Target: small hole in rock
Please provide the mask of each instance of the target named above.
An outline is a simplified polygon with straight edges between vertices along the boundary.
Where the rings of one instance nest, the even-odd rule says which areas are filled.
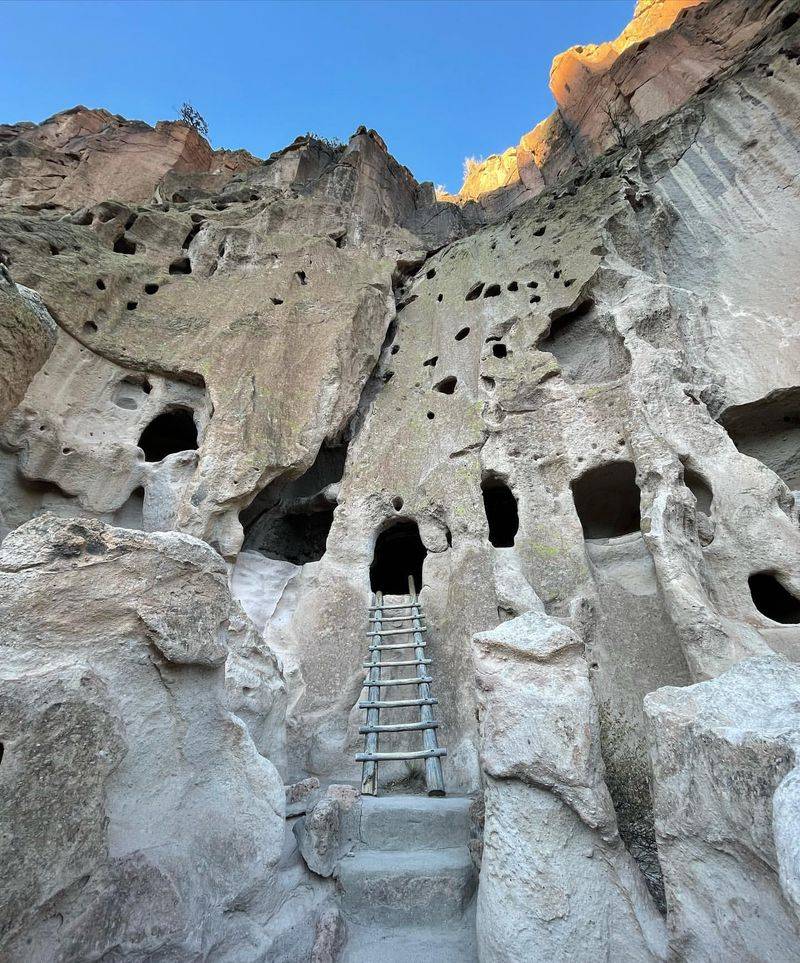
[[[455,341],[460,341],[467,337],[470,332],[470,327],[467,326],[459,330],[455,336]]]
[[[434,390],[447,395],[452,395],[456,389],[457,383],[457,378],[454,376],[448,376],[439,381],[434,387]]]
[[[131,311],[135,310],[138,306],[138,302],[136,301],[129,301],[126,305],[126,309],[130,311]]]
[[[105,282],[101,279],[96,280],[96,285],[99,290],[105,290],[106,288]]]
[[[192,273],[191,263],[189,257],[182,257],[172,262],[169,267],[169,273],[172,275],[182,274],[187,275]]]
[[[507,346],[501,343],[497,343],[493,345],[492,350],[493,355],[498,358],[505,358],[507,355]]]
[[[480,295],[483,290],[484,286],[484,282],[480,282],[473,285],[468,291],[465,297],[465,301],[471,301],[477,299]]]
[[[437,297],[437,302],[441,303],[443,300],[443,294],[439,293]]]
[[[98,329],[97,325],[92,321],[88,321],[84,323],[82,330],[86,333],[97,333]]]
[[[434,278],[436,274],[436,270],[432,268],[432,269],[428,270],[426,274],[426,279],[430,279]]]
[[[392,500],[392,505],[395,510],[399,511],[403,508],[404,502],[403,498],[399,496],[395,496]]]
[[[174,408],[160,414],[146,426],[139,439],[138,445],[144,452],[146,461],[151,462],[160,461],[168,455],[178,452],[197,449],[198,445],[197,427],[191,410],[186,408]]]
[[[304,271],[296,271],[294,276],[301,285],[307,285],[307,277]]]
[[[516,292],[518,289],[518,282],[514,281],[512,281],[512,282],[508,284],[507,289],[508,291],[512,292]]]
[[[392,355],[396,355],[399,351],[400,350],[400,346],[398,344],[394,344],[396,345],[393,345],[390,352]]]
[[[501,286],[495,283],[488,286],[485,291],[483,297],[488,298],[499,296],[501,293]]]
[[[432,411],[428,411],[427,413],[427,417],[429,420],[433,420],[435,416],[433,412]]]
[[[144,288],[146,294],[151,295],[155,294],[159,289],[159,285],[154,283],[147,283]]]
[[[137,247],[135,243],[130,241],[123,235],[114,242],[113,249],[115,253],[126,255],[132,255],[136,253]]]
[[[423,366],[435,367],[438,360],[438,356],[434,356],[423,362]]]

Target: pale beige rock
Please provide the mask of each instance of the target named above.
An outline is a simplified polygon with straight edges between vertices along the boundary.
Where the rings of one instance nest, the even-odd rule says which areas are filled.
[[[723,944],[734,958],[764,961],[800,959],[800,918],[797,911],[797,850],[799,799],[797,762],[800,745],[800,669],[774,657],[743,661],[714,680],[683,689],[662,688],[644,700],[650,729],[657,835],[666,888],[671,943],[677,956],[688,961],[716,959]]]
[[[475,635],[473,642],[479,707],[481,758],[486,776],[484,841],[478,901],[478,942],[481,961],[594,960],[603,955],[622,960],[665,960],[667,953],[663,923],[632,860],[618,838],[613,806],[603,778],[598,715],[580,639],[569,629],[537,611],[504,623],[492,632]]]
[[[175,960],[197,960],[207,944],[238,937],[226,912],[233,904],[254,923],[268,918],[283,838],[283,788],[274,766],[258,753],[245,724],[226,708],[223,671],[232,606],[223,562],[207,545],[180,533],[145,535],[111,528],[100,523],[45,515],[7,536],[0,553],[0,622],[2,626],[2,810],[5,881],[0,909],[3,957],[23,961],[83,958],[89,945],[99,954],[123,952],[129,960],[164,954]]]

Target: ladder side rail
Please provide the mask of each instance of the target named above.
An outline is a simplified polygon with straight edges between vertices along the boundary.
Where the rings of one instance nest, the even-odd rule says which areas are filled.
[[[362,767],[362,794],[376,796],[378,791],[378,762],[372,757],[379,752],[379,730],[373,728],[365,734],[364,753],[365,757]],[[381,655],[378,649],[370,647],[372,665],[368,673],[367,683],[380,681],[381,671],[379,664],[381,660]],[[380,705],[366,710],[366,725],[370,727],[377,727],[380,723]],[[375,703],[380,701],[381,688],[377,686],[368,686],[368,701]],[[373,596],[372,605],[378,618],[382,615],[381,607],[383,600],[382,593],[378,592]],[[381,623],[376,620],[376,626],[379,630]]]
[[[432,727],[423,730],[422,734],[424,751],[438,754],[425,757],[426,786],[428,795],[445,795],[443,772],[439,753],[445,754],[438,746],[437,729]],[[422,659],[426,656],[423,636],[420,631],[422,615],[416,592],[413,576],[409,576],[409,591],[412,607],[415,647],[415,658]],[[434,721],[432,705],[424,704],[420,706],[420,722],[429,723]],[[431,699],[431,694],[428,681],[421,681],[418,687],[419,699]],[[427,680],[425,664],[420,664],[417,669],[417,677]]]

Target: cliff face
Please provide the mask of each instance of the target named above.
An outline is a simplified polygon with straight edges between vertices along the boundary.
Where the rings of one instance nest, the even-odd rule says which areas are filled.
[[[559,110],[506,166],[510,179],[486,195],[490,167],[473,182],[475,199],[444,203],[393,158],[376,132],[360,128],[343,148],[305,137],[265,160],[212,149],[182,124],[147,126],[77,107],[38,126],[0,127],[0,354],[14,363],[0,374],[0,648],[0,847],[9,878],[0,898],[0,957],[17,960],[357,960],[383,946],[387,960],[458,944],[458,960],[798,960],[800,615],[800,333],[800,240],[800,3],[717,0],[694,4],[652,0],[615,42],[566,52],[553,67]],[[442,927],[365,925],[352,904],[353,846],[389,850],[395,878],[375,884],[394,920],[423,884],[424,826],[398,857],[400,832],[377,845],[351,785],[314,793],[315,784],[357,783],[369,585],[387,592],[419,565],[448,793],[473,796],[470,848],[481,866],[476,925],[467,877],[447,876],[448,844],[434,850],[444,897],[465,897]],[[418,763],[380,763],[381,792],[417,791]],[[308,809],[297,850],[283,825]],[[380,747],[398,750],[406,738],[387,732]]]
[[[459,194],[449,198],[462,205],[473,200],[492,217],[499,216],[564,177],[574,175],[604,150],[626,144],[638,128],[673,111],[710,82],[714,82],[755,43],[773,4],[763,2],[731,4],[722,0],[639,0],[631,22],[615,41],[573,47],[553,60],[549,84],[557,106],[555,112],[522,137],[518,145],[478,163],[471,163]]]

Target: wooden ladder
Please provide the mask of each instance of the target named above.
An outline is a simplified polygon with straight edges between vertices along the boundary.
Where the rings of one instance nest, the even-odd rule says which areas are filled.
[[[366,723],[358,730],[365,735],[364,752],[356,755],[356,760],[362,762],[362,794],[378,795],[378,762],[385,761],[424,759],[427,791],[428,795],[445,795],[441,759],[448,751],[438,746],[437,735],[438,722],[434,720],[433,707],[439,701],[431,697],[430,686],[432,679],[427,670],[432,660],[425,657],[426,643],[422,634],[428,631],[423,622],[422,607],[417,598],[413,576],[409,576],[409,602],[393,605],[383,605],[383,593],[375,593],[372,597],[369,612],[370,661],[363,663],[368,675],[363,687],[368,688],[368,699],[358,705],[366,711]],[[381,732],[391,733],[418,730],[422,735],[423,749],[419,751],[399,752],[379,752],[379,736]],[[419,721],[384,724],[380,722],[380,710],[419,707]],[[383,697],[386,687],[417,685],[417,698],[388,700]],[[383,669],[413,667],[416,673],[410,677],[398,678],[382,676]],[[413,648],[414,658],[390,660],[383,655]],[[400,641],[401,637],[413,637],[408,641]],[[397,614],[406,609],[407,614]]]

